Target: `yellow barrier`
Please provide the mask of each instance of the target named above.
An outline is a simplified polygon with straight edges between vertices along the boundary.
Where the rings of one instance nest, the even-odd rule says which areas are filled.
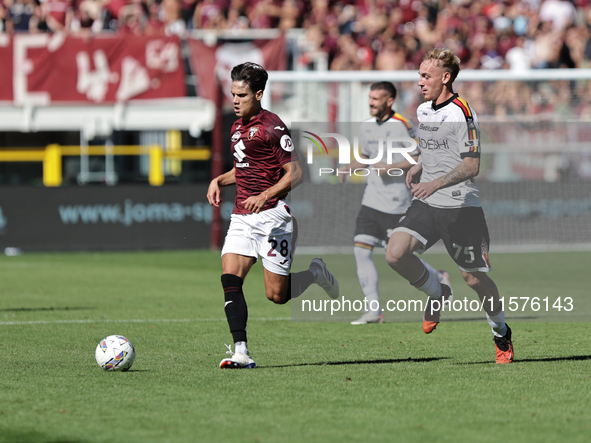
[[[180,160],[206,161],[212,157],[210,148],[184,149],[169,151],[163,151],[159,145],[150,146],[120,145],[110,147],[100,146],[88,146],[84,150],[79,146],[64,146],[53,144],[44,149],[34,148],[26,148],[6,150],[0,150],[0,162],[43,162],[43,181],[45,186],[50,187],[60,186],[62,182],[62,156],[80,156],[83,152],[87,155],[100,156],[109,155],[149,155],[149,183],[153,186],[160,186],[164,184],[163,159]]]
[[[43,182],[46,187],[56,187],[62,185],[62,153],[59,145],[52,144],[48,146],[45,151],[45,157],[43,161]]]
[[[161,186],[164,182],[164,175],[162,165],[163,151],[158,147],[151,147],[149,151],[149,181],[150,185],[155,186]]]
[[[18,162],[39,161],[43,161],[45,157],[45,150],[28,150],[26,151],[0,151],[0,161],[5,162]]]

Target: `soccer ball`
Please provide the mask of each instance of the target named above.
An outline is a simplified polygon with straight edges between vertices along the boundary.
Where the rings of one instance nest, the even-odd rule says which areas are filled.
[[[112,335],[101,340],[96,349],[95,354],[96,361],[101,368],[107,371],[127,371],[132,365],[135,358],[135,349],[131,342],[125,337],[118,335]]]

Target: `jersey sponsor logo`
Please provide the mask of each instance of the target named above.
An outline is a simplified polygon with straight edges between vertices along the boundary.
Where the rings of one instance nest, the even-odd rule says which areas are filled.
[[[237,162],[242,162],[246,156],[245,152],[244,154],[245,146],[241,139],[241,141],[240,141],[234,145],[234,157],[239,161]]]
[[[285,129],[286,128],[279,126],[275,126],[274,129],[279,129],[277,130],[284,131]]]
[[[249,167],[249,163],[247,162],[245,163],[236,163],[236,167],[240,168],[244,168]]]
[[[421,138],[419,138],[419,142],[418,145],[420,149],[427,149],[431,150],[444,149],[449,149],[448,140],[445,139],[441,140],[429,140]]]
[[[258,127],[254,127],[249,129],[248,138],[249,142],[254,137],[258,130]]]
[[[452,191],[452,197],[457,197],[461,196],[461,191],[459,190],[455,191]]]
[[[283,135],[280,140],[280,145],[282,149],[288,152],[290,152],[294,150],[294,145],[289,135]]]
[[[235,131],[232,136],[231,139],[232,142],[236,142],[241,139],[240,138],[241,135],[239,131]]]
[[[422,130],[434,132],[439,130],[439,127],[437,127],[426,125],[421,123],[418,128]]]

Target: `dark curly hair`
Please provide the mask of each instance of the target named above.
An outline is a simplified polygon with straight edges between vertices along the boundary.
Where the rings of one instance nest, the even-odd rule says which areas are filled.
[[[234,67],[231,72],[231,77],[232,81],[242,81],[248,85],[252,92],[256,93],[257,92],[265,89],[266,83],[268,78],[268,74],[264,68],[256,63],[247,62],[242,64],[241,64]]]

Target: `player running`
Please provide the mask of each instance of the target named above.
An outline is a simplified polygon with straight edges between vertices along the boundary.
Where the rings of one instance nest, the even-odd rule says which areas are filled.
[[[510,328],[506,323],[497,287],[487,274],[492,269],[488,259],[489,233],[479,199],[479,192],[473,179],[479,172],[480,155],[479,128],[477,117],[472,108],[453,91],[452,85],[460,70],[460,59],[447,49],[433,49],[424,56],[419,71],[419,84],[426,102],[418,106],[417,113],[419,124],[417,133],[420,151],[420,163],[408,169],[406,182],[414,198],[404,218],[391,235],[386,252],[386,260],[391,267],[418,289],[429,296],[423,322],[423,331],[428,334],[435,329],[440,319],[441,304],[451,295],[451,289],[437,280],[413,253],[425,251],[441,238],[450,255],[458,265],[465,281],[478,294],[493,332],[496,349],[496,363],[501,364],[513,362],[514,354]]]
[[[394,169],[407,170],[413,165],[399,153],[392,159],[395,163],[387,164],[386,152],[384,148],[380,161],[370,166],[377,172],[369,175],[356,222],[354,241],[354,254],[356,262],[358,278],[369,309],[358,319],[350,323],[356,326],[371,323],[384,323],[384,316],[379,300],[379,276],[372,257],[374,246],[386,247],[390,234],[396,227],[410,205],[412,196],[406,185],[404,175],[390,175],[385,171]],[[391,82],[375,82],[370,86],[369,105],[371,118],[361,123],[361,150],[360,157],[364,159],[374,159],[378,157],[380,140],[385,141],[388,137],[407,138],[415,138],[415,132],[411,122],[392,109],[398,91]],[[338,176],[341,183],[345,181],[347,172],[368,166],[355,160],[353,162],[340,168]],[[450,286],[448,273],[444,271],[439,272],[419,258],[423,264],[438,280]],[[419,154],[418,149],[409,154],[416,160]]]
[[[258,64],[248,62],[233,67],[231,74],[232,84],[231,89],[235,114],[238,118],[231,128],[231,140],[234,163],[233,169],[213,179],[208,188],[207,197],[210,204],[216,207],[220,207],[220,188],[235,184],[237,189],[235,204],[222,251],[222,273],[221,280],[225,298],[225,312],[235,345],[234,353],[228,345],[230,357],[222,360],[220,368],[255,368],[255,363],[248,352],[246,328],[248,315],[246,302],[242,289],[244,280],[250,269],[260,255],[264,269],[264,279],[267,298],[277,304],[283,304],[299,295],[314,282],[322,287],[331,298],[336,299],[339,294],[339,285],[320,258],[313,259],[308,270],[289,274],[295,247],[295,222],[285,198],[290,190],[302,182],[302,173],[287,126],[278,116],[261,108],[261,101],[268,76],[267,72]]]

